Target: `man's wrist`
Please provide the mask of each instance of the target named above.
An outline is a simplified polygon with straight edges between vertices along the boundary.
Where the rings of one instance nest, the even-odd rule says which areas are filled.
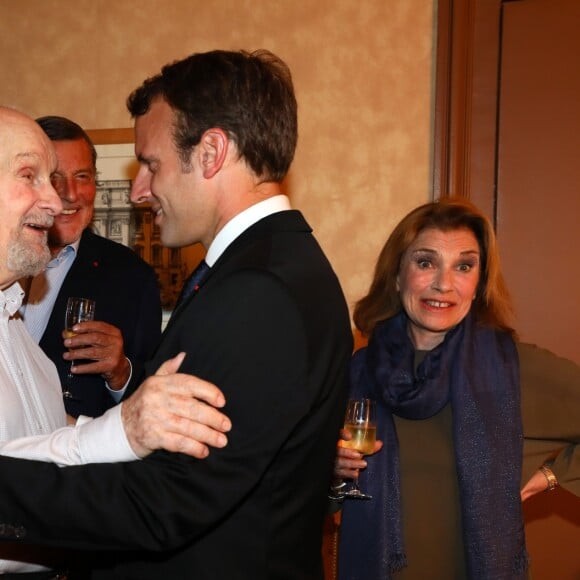
[[[106,376],[102,376],[105,380],[107,387],[112,391],[120,391],[126,389],[131,379],[132,375],[132,364],[130,360],[127,356],[124,356],[124,360],[125,362],[123,376],[120,380],[116,381],[111,376],[111,380],[108,380]]]

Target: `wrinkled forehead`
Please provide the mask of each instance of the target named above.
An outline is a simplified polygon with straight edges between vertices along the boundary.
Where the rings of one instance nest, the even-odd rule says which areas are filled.
[[[471,228],[466,226],[452,227],[439,227],[429,226],[420,230],[410,242],[401,255],[399,265],[411,259],[413,255],[418,251],[424,251],[438,253],[443,252],[452,253],[481,255],[483,253],[480,242],[475,233]]]
[[[461,240],[465,243],[468,238],[479,250],[479,241],[476,232],[468,225],[462,225],[444,226],[439,226],[429,225],[424,227],[419,230],[410,245],[415,245],[427,239],[430,240],[443,240],[454,241]]]
[[[0,163],[3,168],[7,169],[15,163],[28,160],[39,164],[50,173],[55,170],[57,161],[54,148],[51,142],[41,129],[33,120],[23,116],[4,114],[0,110]]]

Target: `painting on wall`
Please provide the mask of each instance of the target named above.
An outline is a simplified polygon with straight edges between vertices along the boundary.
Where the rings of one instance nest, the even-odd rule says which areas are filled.
[[[130,200],[131,185],[139,167],[134,154],[133,129],[87,130],[97,150],[97,190],[93,223],[93,228],[96,233],[133,249],[140,257],[153,266],[157,275],[165,318],[173,309],[187,273],[187,268],[180,248],[165,248],[161,243],[159,228],[155,226],[149,206],[145,204],[134,206]]]

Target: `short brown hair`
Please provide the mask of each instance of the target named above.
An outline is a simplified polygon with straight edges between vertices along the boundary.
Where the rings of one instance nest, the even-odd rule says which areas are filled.
[[[204,132],[211,128],[222,128],[235,142],[240,155],[262,181],[280,182],[286,174],[293,159],[297,141],[297,106],[290,71],[285,63],[268,50],[252,52],[215,51],[194,54],[184,59],[164,66],[159,74],[148,79],[128,97],[127,107],[134,118],[146,114],[155,99],[160,98],[166,101],[175,112],[174,143],[183,162],[188,163],[192,147],[198,144]]]
[[[84,129],[79,125],[70,119],[60,116],[44,116],[36,119],[36,121],[51,141],[69,141],[84,140],[87,144],[91,153],[93,165],[93,169],[96,169],[97,154],[96,149],[92,141]]]

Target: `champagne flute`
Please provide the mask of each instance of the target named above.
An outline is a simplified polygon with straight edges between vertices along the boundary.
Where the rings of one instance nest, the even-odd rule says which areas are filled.
[[[76,334],[72,329],[74,325],[80,322],[89,321],[94,319],[95,305],[95,301],[87,298],[69,297],[67,303],[65,318],[65,337],[68,338],[72,337]],[[67,375],[66,382],[63,392],[64,399],[72,399],[73,395],[69,388],[74,378],[72,370],[75,361],[71,361],[69,371]]]
[[[349,432],[351,436],[350,440],[341,440],[341,446],[358,451],[364,455],[373,453],[375,447],[376,437],[376,404],[374,400],[366,398],[352,399],[348,401],[344,425],[345,430]],[[372,496],[362,492],[360,489],[357,477],[353,479],[351,489],[344,494],[344,497],[354,499],[372,499]]]

